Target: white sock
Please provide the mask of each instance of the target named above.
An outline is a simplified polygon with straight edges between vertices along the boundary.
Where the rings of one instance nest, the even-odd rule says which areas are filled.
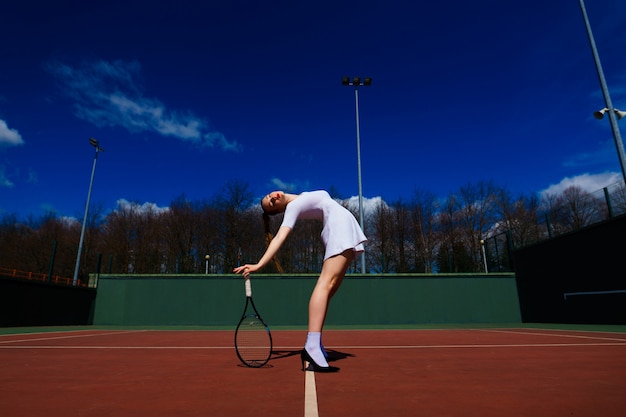
[[[305,345],[305,349],[316,364],[322,367],[326,367],[329,366],[323,354],[321,346],[321,332],[309,332],[307,335],[307,340]]]

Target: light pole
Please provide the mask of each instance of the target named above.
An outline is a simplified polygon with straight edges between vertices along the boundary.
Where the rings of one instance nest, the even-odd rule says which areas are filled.
[[[356,77],[352,78],[345,76],[342,79],[342,85],[347,86],[354,86],[355,92],[356,128],[357,154],[358,185],[359,203],[359,210],[360,224],[363,231],[365,231],[364,226],[364,219],[363,198],[362,187],[361,164],[360,141],[359,105],[358,92],[358,87],[363,86],[370,86],[373,78],[366,77],[361,81],[361,77]],[[361,271],[364,275],[366,273],[365,252],[361,252]]]
[[[486,255],[485,246],[485,242],[482,238],[480,241],[484,268],[485,273],[488,273],[488,269]]]
[[[85,231],[91,194],[93,183],[96,167],[97,159],[99,151],[105,151],[99,146],[99,142],[95,138],[90,138],[89,141],[90,144],[95,147],[95,153],[92,171],[85,210],[82,226],[77,256],[73,280],[73,285],[76,286],[78,282],[78,276],[80,264],[83,245]]]
[[[614,139],[616,146],[621,167],[624,181],[626,184],[626,158],[624,150],[623,142],[621,136],[616,120],[619,120],[626,116],[626,112],[620,110],[615,108],[611,111],[612,110],[606,107],[602,109],[594,112],[594,117],[599,120],[603,119],[605,114],[608,112]]]
[[[205,270],[205,274],[207,274],[208,276],[209,270],[209,263],[210,255],[206,254],[208,255],[205,255],[206,266]]]
[[[613,107],[604,75],[597,49],[584,4],[584,0],[579,0],[580,6],[582,12],[596,67],[602,91],[605,101],[606,108],[602,111],[594,113],[597,119],[598,117],[597,113],[602,117],[606,111],[608,113],[613,135],[624,180],[626,183],[626,154],[617,122],[616,115],[619,116],[620,112]]]

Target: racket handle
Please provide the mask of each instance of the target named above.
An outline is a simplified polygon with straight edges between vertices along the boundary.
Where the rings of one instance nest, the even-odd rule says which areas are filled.
[[[252,292],[250,278],[248,277],[249,278],[245,278],[245,292],[247,297],[251,297],[252,296]]]

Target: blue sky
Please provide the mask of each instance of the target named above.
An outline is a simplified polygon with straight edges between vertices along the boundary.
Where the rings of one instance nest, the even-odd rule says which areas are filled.
[[[97,138],[105,152],[99,153],[91,202],[112,211],[122,200],[164,207],[180,196],[199,201],[217,195],[228,180],[245,181],[258,196],[278,188],[295,192],[334,188],[345,198],[358,195],[354,88],[340,85],[342,76],[373,77],[372,86],[359,88],[363,194],[367,199],[408,200],[417,189],[444,197],[468,183],[491,180],[515,193],[528,195],[576,183],[591,192],[622,179],[620,167],[608,120],[597,121],[591,114],[605,105],[578,0],[530,1],[341,1],[122,1],[94,2],[25,0],[3,5],[0,37],[3,41],[0,75],[0,213],[14,213],[21,217],[52,211],[61,216],[82,217],[95,153],[88,138]],[[615,108],[626,108],[626,4],[621,0],[587,1],[586,6]]]

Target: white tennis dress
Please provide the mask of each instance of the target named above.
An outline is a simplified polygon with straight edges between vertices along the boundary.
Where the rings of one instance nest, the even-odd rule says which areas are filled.
[[[321,236],[325,246],[325,253],[324,260],[341,253],[348,249],[353,249],[356,253],[364,252],[364,243],[368,240],[353,214],[336,201],[324,190],[308,192],[303,192],[286,206],[282,225],[292,229],[298,219],[314,219],[323,221],[323,228]]]

